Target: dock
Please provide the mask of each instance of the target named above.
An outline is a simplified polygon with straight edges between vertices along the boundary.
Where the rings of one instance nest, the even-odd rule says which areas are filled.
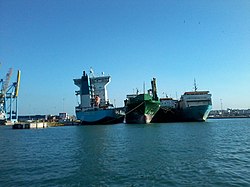
[[[43,128],[47,128],[48,126],[47,122],[32,122],[30,123],[15,123],[12,127],[12,129],[34,129]]]

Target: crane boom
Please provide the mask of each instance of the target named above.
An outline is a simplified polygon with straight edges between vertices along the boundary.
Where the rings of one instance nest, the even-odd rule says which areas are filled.
[[[1,94],[4,95],[5,95],[9,84],[12,73],[12,68],[10,68],[8,73],[6,74],[6,78],[2,85],[2,87]]]
[[[15,98],[18,97],[19,89],[20,82],[21,72],[22,71],[18,70],[17,77],[17,82],[16,82],[14,96]]]

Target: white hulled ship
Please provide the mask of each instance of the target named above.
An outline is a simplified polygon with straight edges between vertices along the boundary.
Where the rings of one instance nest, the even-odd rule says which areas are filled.
[[[186,92],[182,95],[180,100],[179,103],[180,114],[184,122],[185,121],[204,121],[207,119],[208,115],[212,108],[211,94],[209,94],[209,91],[194,91],[192,92]]]
[[[212,108],[212,104],[211,95],[208,91],[197,91],[196,83],[194,81],[194,91],[186,92],[182,95],[181,96],[180,100],[174,100],[171,98],[162,98],[160,99],[161,103],[160,102],[161,106],[160,109],[153,120],[153,122],[158,123],[168,122],[189,121],[206,121],[207,118]]]
[[[105,75],[95,77],[92,70],[90,70],[91,76],[90,78],[83,70],[83,76],[79,79],[74,79],[74,84],[78,86],[81,90],[76,91],[76,95],[80,97],[80,103],[75,109],[77,119],[81,121],[82,124],[112,124],[119,123],[123,122],[124,116],[124,108],[114,108],[112,104],[109,103],[106,87],[111,80],[111,76],[103,76]]]

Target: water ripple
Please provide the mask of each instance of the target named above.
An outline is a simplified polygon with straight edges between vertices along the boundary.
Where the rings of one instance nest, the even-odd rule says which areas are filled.
[[[142,125],[127,125],[123,124],[104,126],[79,126],[17,131],[4,127],[0,127],[0,147],[1,151],[0,158],[0,186],[250,186],[250,163],[250,120],[244,119],[231,120],[211,120],[206,123],[177,123]]]

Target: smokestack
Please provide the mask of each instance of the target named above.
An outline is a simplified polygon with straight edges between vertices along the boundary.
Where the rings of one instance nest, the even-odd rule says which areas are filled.
[[[154,79],[151,81],[152,90],[153,98],[154,100],[158,100],[157,92],[156,85],[156,78],[152,78]]]

